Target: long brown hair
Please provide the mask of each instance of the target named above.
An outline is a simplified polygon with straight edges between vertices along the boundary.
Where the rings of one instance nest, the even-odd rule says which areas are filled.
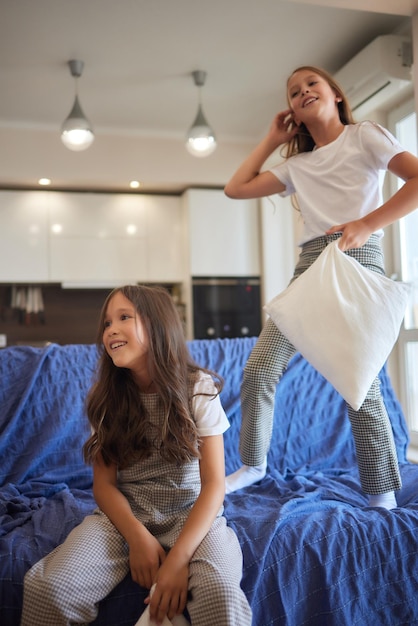
[[[339,114],[339,118],[343,125],[355,124],[348,100],[341,87],[331,74],[320,68],[313,66],[305,65],[297,68],[292,72],[287,81],[288,84],[292,76],[299,71],[310,71],[320,76],[327,81],[332,90],[341,98],[341,102],[337,103]],[[312,151],[316,147],[312,137],[306,126],[302,123],[298,128],[296,135],[284,146],[283,155],[286,159],[298,153]],[[290,107],[289,98],[288,103]]]
[[[218,394],[222,387],[222,380],[216,373],[199,366],[192,359],[185,340],[183,326],[173,300],[167,290],[161,287],[127,285],[113,290],[106,299],[101,310],[97,336],[99,358],[97,378],[88,395],[87,402],[87,415],[93,431],[83,448],[84,456],[87,462],[94,462],[99,453],[106,464],[116,463],[120,468],[126,467],[136,461],[150,456],[154,443],[156,431],[148,418],[147,412],[141,400],[140,390],[129,369],[116,367],[103,346],[103,334],[106,312],[110,301],[116,293],[121,293],[134,305],[149,339],[149,364],[154,386],[164,409],[165,418],[160,435],[161,441],[160,454],[167,460],[174,463],[186,462],[199,456],[199,440],[191,409],[191,402],[194,383],[200,370],[212,374]]]

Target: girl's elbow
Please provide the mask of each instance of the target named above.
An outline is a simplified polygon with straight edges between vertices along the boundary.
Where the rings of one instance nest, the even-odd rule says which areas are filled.
[[[234,193],[233,187],[232,189],[231,186],[227,184],[224,188],[224,192],[227,197],[232,199],[236,199],[236,195]]]
[[[228,185],[226,185],[224,189],[224,192],[227,197],[231,199],[242,199],[246,197],[247,196],[243,193],[242,189],[232,186]]]

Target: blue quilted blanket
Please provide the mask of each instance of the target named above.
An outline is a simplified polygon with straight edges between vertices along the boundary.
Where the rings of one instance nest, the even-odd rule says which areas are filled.
[[[418,467],[406,461],[407,428],[384,368],[380,374],[383,394],[391,418],[403,477],[403,488],[397,495],[399,508],[389,512],[383,509],[370,509],[359,485],[354,448],[343,399],[300,355],[295,355],[277,390],[273,440],[268,460],[268,474],[261,483],[225,497],[225,514],[240,539],[244,556],[243,587],[253,608],[253,626],[302,626],[407,625],[418,624]],[[23,575],[32,564],[59,544],[73,527],[95,507],[91,492],[91,470],[83,463],[81,447],[89,431],[84,409],[85,396],[94,376],[97,354],[95,346],[77,345],[62,346],[52,345],[45,348],[18,347],[0,350],[0,623],[4,626],[19,625]],[[200,364],[216,370],[225,378],[222,400],[232,426],[225,435],[226,470],[231,471],[239,466],[238,441],[240,422],[239,390],[243,366],[256,339],[195,340],[188,345],[193,356]],[[101,605],[96,626],[132,626],[144,608],[145,593],[127,577]]]

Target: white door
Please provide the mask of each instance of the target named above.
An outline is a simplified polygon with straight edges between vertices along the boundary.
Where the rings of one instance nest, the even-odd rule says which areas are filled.
[[[404,409],[411,436],[411,460],[418,458],[418,210],[403,218],[396,224],[394,237],[395,245],[394,255],[398,278],[411,284],[412,292],[409,304],[400,334],[398,343],[400,382],[400,399]],[[389,128],[407,150],[418,155],[417,123],[413,99],[402,106],[392,111],[389,117]],[[394,191],[402,185],[402,181],[393,179]]]

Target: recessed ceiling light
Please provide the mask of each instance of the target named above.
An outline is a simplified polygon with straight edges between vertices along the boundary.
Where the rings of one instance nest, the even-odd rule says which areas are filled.
[[[140,181],[132,180],[129,184],[131,188],[136,189],[140,187],[141,185]]]
[[[46,186],[51,184],[51,179],[47,178],[41,178],[38,180],[38,184],[41,185]]]
[[[126,226],[126,231],[128,235],[135,235],[137,231],[137,226],[134,224],[130,224]]]

